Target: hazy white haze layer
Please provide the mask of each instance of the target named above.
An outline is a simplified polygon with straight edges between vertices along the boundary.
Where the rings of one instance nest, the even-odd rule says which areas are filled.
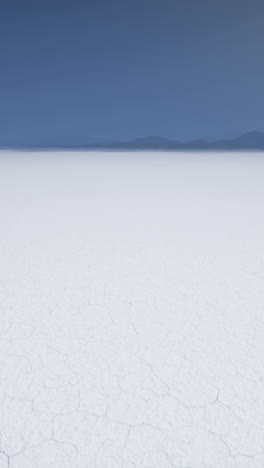
[[[1,152],[0,160],[0,468],[264,468],[264,155],[241,153],[87,153]]]

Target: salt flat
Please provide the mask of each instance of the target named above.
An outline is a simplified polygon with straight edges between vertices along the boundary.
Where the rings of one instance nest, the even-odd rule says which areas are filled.
[[[243,153],[88,153],[0,152],[0,426],[0,468],[263,468],[264,464],[264,184],[264,154]]]

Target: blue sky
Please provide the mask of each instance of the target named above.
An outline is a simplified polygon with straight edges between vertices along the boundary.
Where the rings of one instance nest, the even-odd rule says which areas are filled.
[[[263,91],[264,73],[264,2],[255,0],[189,1],[167,0],[57,1],[9,1],[1,2],[0,29],[0,144],[82,144],[91,140],[126,139],[148,135],[157,135],[184,140],[194,138],[232,136],[248,130],[264,130],[264,95]]]

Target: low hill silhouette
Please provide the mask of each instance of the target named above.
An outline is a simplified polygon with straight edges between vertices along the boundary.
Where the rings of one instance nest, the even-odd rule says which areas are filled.
[[[86,144],[76,144],[72,145],[60,143],[56,144],[45,144],[11,145],[11,144],[2,146],[2,148],[33,149],[84,149],[121,150],[165,150],[183,151],[220,150],[230,151],[235,150],[241,150],[264,151],[264,133],[259,131],[249,131],[236,138],[226,139],[219,139],[214,141],[210,141],[203,139],[198,139],[184,142],[174,139],[170,139],[158,136],[148,136],[134,139],[127,141],[102,141],[90,142]]]

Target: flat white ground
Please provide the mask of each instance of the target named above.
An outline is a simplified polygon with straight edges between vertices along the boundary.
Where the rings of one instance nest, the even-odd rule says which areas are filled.
[[[21,153],[1,152],[0,157],[0,430],[1,435],[0,468],[193,468],[264,468],[264,154],[141,153]]]

